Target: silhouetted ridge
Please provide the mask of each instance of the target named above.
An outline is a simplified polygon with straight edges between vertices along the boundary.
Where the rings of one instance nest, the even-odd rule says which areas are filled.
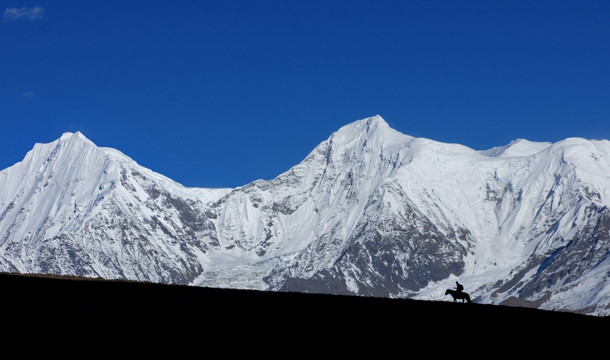
[[[519,342],[528,342],[543,336],[564,336],[566,327],[580,330],[576,333],[570,332],[572,339],[589,334],[588,340],[605,333],[605,329],[596,329],[609,323],[607,318],[513,307],[444,301],[425,301],[347,296],[220,289],[134,282],[1,274],[3,326],[13,331],[42,339],[72,339],[101,341],[101,339],[175,339],[185,342],[193,340],[217,344],[272,343],[284,346],[295,344],[314,346],[360,343],[360,348],[383,343],[386,348],[404,347],[406,343],[433,339],[443,344],[456,344],[476,336],[481,339],[491,336],[496,339],[521,334]],[[536,333],[529,332],[532,326],[536,327]],[[452,331],[450,327],[458,327],[460,331]],[[53,331],[39,331],[45,328]]]

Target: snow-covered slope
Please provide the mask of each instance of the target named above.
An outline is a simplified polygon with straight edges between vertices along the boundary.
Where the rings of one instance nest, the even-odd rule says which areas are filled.
[[[610,142],[572,138],[552,144],[519,140],[485,151],[408,136],[392,129],[379,115],[344,126],[315,148],[304,161],[270,181],[260,180],[235,189],[189,189],[140,166],[116,150],[97,147],[81,134],[66,134],[51,144],[37,144],[22,162],[0,172],[0,268],[5,271],[38,272],[168,282],[205,286],[434,299],[444,299],[444,290],[459,280],[477,301],[489,303],[511,302],[551,309],[564,309],[602,315],[610,315],[610,212]]]
[[[6,271],[63,274],[109,278],[125,278],[139,280],[186,283],[203,271],[200,258],[208,245],[198,240],[198,235],[213,226],[204,213],[206,204],[224,194],[225,190],[188,189],[162,176],[140,166],[117,150],[97,147],[80,133],[66,133],[50,144],[36,144],[21,162],[0,172],[0,268]]]

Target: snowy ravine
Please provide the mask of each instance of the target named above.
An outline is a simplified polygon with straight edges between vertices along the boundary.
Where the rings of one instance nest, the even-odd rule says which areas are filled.
[[[259,180],[235,189],[187,188],[142,166],[117,150],[97,146],[80,133],[66,133],[50,144],[37,144],[20,162],[0,172],[0,271],[56,274],[217,287],[443,300],[452,300],[443,293],[459,280],[477,303],[511,304],[610,316],[610,142],[571,138],[555,143],[536,143],[521,139],[491,150],[477,151],[464,146],[408,136],[393,130],[377,115],[344,126],[315,148],[304,161],[272,180]]]

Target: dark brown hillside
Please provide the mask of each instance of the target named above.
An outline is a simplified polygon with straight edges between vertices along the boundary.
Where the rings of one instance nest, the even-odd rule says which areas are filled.
[[[130,282],[0,274],[2,323],[5,344],[11,339],[22,340],[34,345],[29,351],[67,350],[76,347],[94,349],[94,351],[152,353],[163,350],[177,353],[193,350],[206,355],[211,348],[229,352],[242,351],[265,352],[291,349],[296,352],[334,349],[340,351],[389,350],[439,352],[451,353],[458,346],[468,352],[478,352],[479,345],[491,346],[502,353],[526,346],[532,351],[567,347],[587,351],[604,345],[610,319],[516,307],[449,302],[449,298],[435,301],[393,300],[387,299],[201,288]]]

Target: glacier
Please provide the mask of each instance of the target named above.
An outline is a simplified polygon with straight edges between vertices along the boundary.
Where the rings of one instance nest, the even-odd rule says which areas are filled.
[[[258,180],[240,187],[221,189],[189,188],[138,164],[119,150],[97,146],[80,132],[64,134],[54,142],[36,145],[20,162],[0,172],[0,270],[7,272],[56,274],[214,287],[441,300],[458,279],[476,302],[527,306],[605,316],[610,314],[610,141],[570,138],[554,143],[517,139],[506,145],[484,150],[405,135],[391,128],[380,115],[346,124],[311,151],[303,161],[271,180]]]

